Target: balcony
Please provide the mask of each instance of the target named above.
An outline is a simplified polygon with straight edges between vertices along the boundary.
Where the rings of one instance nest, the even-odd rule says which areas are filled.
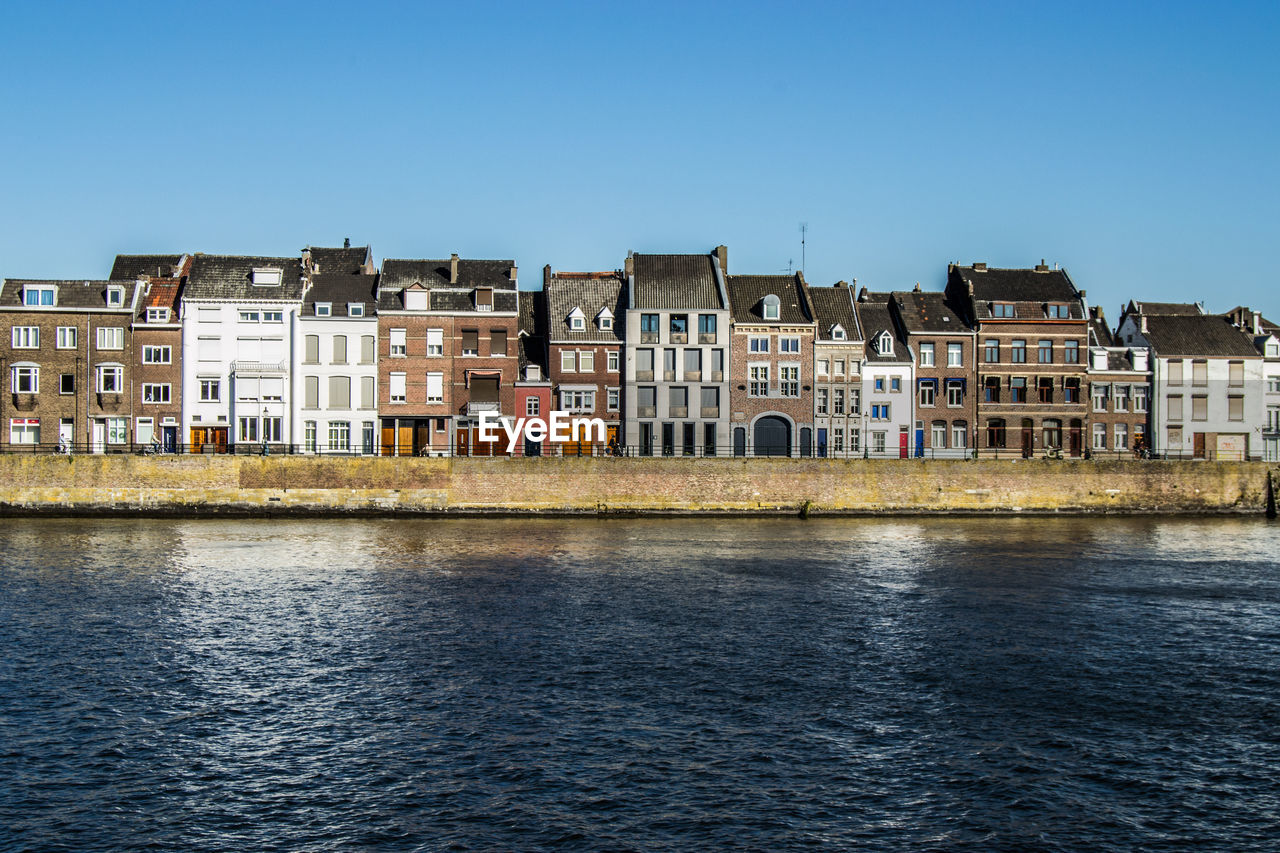
[[[657,410],[656,406],[637,406],[637,418],[657,418]]]
[[[714,419],[719,418],[719,407],[711,407],[703,406],[700,410],[700,417],[706,419]]]
[[[717,344],[717,335],[713,332],[709,333],[699,333],[698,338],[698,344]]]
[[[486,412],[491,412],[496,413],[500,411],[500,403],[495,401],[469,401],[466,407],[466,415],[473,416]]]
[[[249,361],[233,361],[231,367],[233,374],[251,374],[258,375],[277,374],[283,376],[288,372],[288,362],[273,363]]]

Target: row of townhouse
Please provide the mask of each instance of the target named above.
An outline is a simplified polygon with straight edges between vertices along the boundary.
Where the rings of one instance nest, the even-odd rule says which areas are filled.
[[[520,292],[513,260],[388,259],[375,268],[370,247],[307,248],[297,256],[121,255],[105,281],[5,280],[0,287],[0,309],[9,319],[7,422],[1,441],[11,446],[223,452],[238,448],[394,455],[599,454],[921,458],[1156,453],[1193,458],[1280,458],[1280,343],[1270,322],[1245,308],[1213,316],[1198,305],[1130,302],[1115,333],[1063,269],[949,265],[945,290],[873,292],[847,285],[810,286],[801,275],[733,275],[724,245],[706,254],[660,255],[629,253],[621,270],[558,273],[546,266],[540,290]],[[555,445],[486,440],[479,423],[490,412],[509,422],[555,411],[603,420],[606,432]]]

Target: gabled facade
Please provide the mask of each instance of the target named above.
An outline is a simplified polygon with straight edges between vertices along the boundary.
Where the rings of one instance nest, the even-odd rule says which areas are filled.
[[[132,421],[142,410],[134,394],[134,342],[131,326],[146,284],[135,279],[87,281],[79,280],[7,280],[0,284],[0,314],[8,331],[0,340],[0,354],[6,369],[7,393],[0,397],[1,444],[7,448],[72,449],[98,453],[127,451],[137,443]]]
[[[182,427],[182,330],[180,316],[180,296],[190,268],[191,256],[117,256],[112,273],[133,278],[145,283],[132,324],[133,348],[133,394],[138,407],[133,418],[135,443],[150,449],[166,453],[176,452],[183,442]]]
[[[813,352],[816,329],[813,307],[802,275],[727,275],[726,287],[732,311],[729,398],[733,455],[738,456],[810,456],[814,454]],[[685,376],[690,376],[690,367],[698,368],[699,352],[686,350]]]
[[[653,255],[633,253],[628,256],[625,269],[628,303],[624,339],[625,353],[624,410],[627,414],[625,444],[631,454],[677,456],[728,455],[728,437],[730,309],[725,284],[728,249],[722,246],[707,255]]]
[[[979,262],[967,267],[950,265],[946,292],[951,304],[963,307],[977,336],[978,449],[983,456],[1029,456],[1056,452],[1073,457],[1083,456],[1087,410],[1083,392],[1085,381],[1087,338],[1087,314],[1083,291],[1077,289],[1065,270],[1051,269],[1043,262],[1032,269],[996,269]]]
[[[1089,403],[1087,454],[1093,457],[1143,455],[1153,451],[1150,436],[1150,406],[1153,392],[1150,353],[1144,345],[1121,346],[1108,327],[1101,307],[1090,307],[1089,350],[1087,369],[1087,391]]]
[[[1125,346],[1149,346],[1153,363],[1153,404],[1151,415],[1151,438],[1157,453],[1174,458],[1219,459],[1261,459],[1263,452],[1262,431],[1265,392],[1263,358],[1250,336],[1222,316],[1205,314],[1198,304],[1153,307],[1152,303],[1131,303],[1126,308],[1116,335]]]
[[[813,415],[815,434],[815,456],[846,458],[862,456],[862,383],[861,368],[865,357],[863,337],[854,305],[853,289],[842,281],[831,287],[809,287],[808,291],[815,317]]]
[[[263,445],[283,445],[294,433],[294,378],[302,375],[297,340],[298,314],[309,283],[311,260],[305,252],[299,257],[194,255],[181,302],[183,341],[183,429],[191,452],[260,451]]]
[[[480,416],[484,411],[508,417],[514,414],[519,302],[516,265],[510,260],[461,260],[456,254],[445,260],[384,260],[378,288],[380,393],[381,451],[384,455],[502,455],[505,442],[481,442],[479,435]]]
[[[863,411],[862,440],[864,456],[871,458],[909,458],[911,454],[912,427],[914,420],[914,353],[894,318],[889,306],[891,293],[870,293],[864,287],[859,293],[856,307],[859,325],[866,337],[862,373]]]
[[[544,268],[545,326],[549,351],[549,368],[555,408],[584,418],[600,418],[606,422],[605,442],[574,441],[558,444],[553,450],[566,455],[599,455],[607,452],[610,444],[622,442],[622,368],[627,298],[626,283],[621,272],[553,272],[549,266]]]
[[[911,442],[911,457],[966,458],[972,451],[977,414],[973,380],[975,373],[975,332],[965,323],[963,307],[949,304],[946,293],[923,292],[918,284],[913,292],[893,292],[889,303],[892,315],[902,329],[914,360],[913,388],[915,413]]]

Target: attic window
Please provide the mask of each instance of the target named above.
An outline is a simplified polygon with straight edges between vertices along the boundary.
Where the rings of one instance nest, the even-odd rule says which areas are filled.
[[[842,326],[836,323],[831,329],[831,338],[834,340],[845,340],[847,336],[846,332]]]
[[[315,316],[320,317],[329,317],[332,313],[332,307],[331,303],[325,302],[317,302],[315,305]]]
[[[567,319],[569,326],[572,331],[583,331],[585,328],[585,316],[579,307],[575,307],[570,313]]]
[[[33,286],[27,285],[23,291],[23,303],[27,306],[56,306],[56,288],[51,286]]]
[[[775,320],[779,319],[780,313],[780,300],[775,294],[769,294],[764,297],[762,301],[762,315],[765,320]]]
[[[107,287],[106,298],[106,303],[108,307],[122,307],[124,303],[124,287],[117,285],[112,285]]]
[[[170,309],[166,307],[153,307],[147,308],[146,315],[146,322],[151,323],[168,323],[170,319]]]
[[[526,381],[540,381],[541,378],[540,367],[534,364],[528,364],[525,369],[525,377]]]
[[[361,303],[349,303],[347,307],[347,312],[349,317],[362,317],[365,315],[364,308],[365,306]]]
[[[476,288],[474,292],[474,300],[476,311],[488,312],[493,310],[493,292],[492,288]]]
[[[613,323],[614,319],[612,314],[606,307],[599,312],[596,318],[597,327],[601,330],[608,331],[613,329]]]
[[[1047,316],[1051,319],[1069,319],[1070,315],[1069,306],[1065,304],[1049,304],[1047,307]]]
[[[280,268],[255,268],[252,272],[252,283],[256,286],[277,286],[281,285],[283,272]]]
[[[991,308],[992,317],[997,318],[1014,318],[1014,307],[1012,303],[992,303]]]
[[[890,356],[894,354],[893,340],[888,331],[884,331],[879,337],[878,345],[877,349],[880,355],[885,356]]]
[[[412,286],[403,290],[404,308],[407,310],[427,310],[428,306],[428,296],[427,291],[419,286]]]

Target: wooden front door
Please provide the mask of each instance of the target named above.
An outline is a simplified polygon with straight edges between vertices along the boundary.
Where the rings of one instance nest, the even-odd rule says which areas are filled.
[[[1197,459],[1201,459],[1205,458],[1205,449],[1206,445],[1204,433],[1198,432],[1193,434],[1193,457]]]
[[[1027,458],[1032,456],[1034,452],[1034,431],[1033,422],[1028,419],[1024,419],[1022,423],[1022,457]]]

